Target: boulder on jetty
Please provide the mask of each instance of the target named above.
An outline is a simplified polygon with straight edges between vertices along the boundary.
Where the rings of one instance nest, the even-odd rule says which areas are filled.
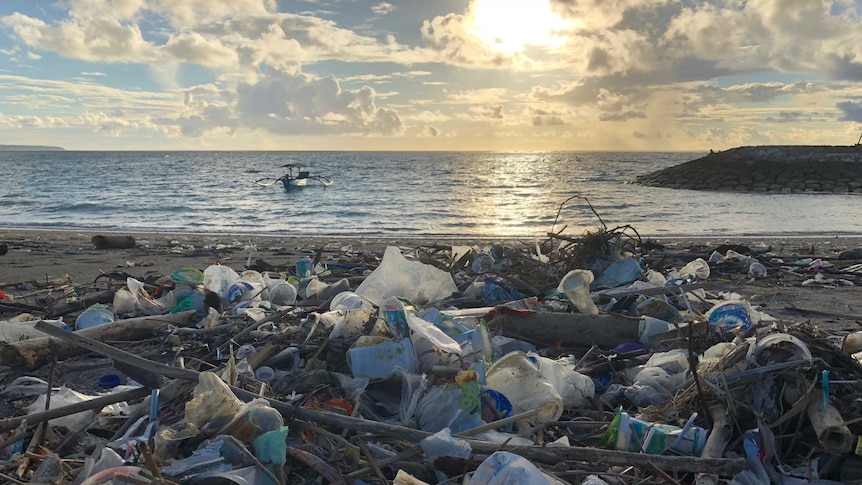
[[[713,152],[701,158],[637,177],[634,183],[651,186],[681,189],[746,192],[862,194],[862,145],[850,146],[764,146],[740,147],[720,152]]]

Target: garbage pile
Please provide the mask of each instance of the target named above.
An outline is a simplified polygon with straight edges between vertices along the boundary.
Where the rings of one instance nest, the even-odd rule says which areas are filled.
[[[815,260],[731,246],[672,253],[623,226],[571,237],[551,232],[544,241],[455,246],[387,247],[382,255],[348,247],[335,258],[305,257],[279,265],[250,259],[241,267],[176,268],[170,275],[100,279],[70,299],[47,298],[56,288],[4,302],[0,319],[2,401],[6,417],[0,421],[0,479],[5,483],[149,484],[438,483],[487,484],[802,483],[862,483],[862,331],[835,336],[807,322],[777,319],[736,292],[711,289],[713,280],[759,280],[792,285],[855,285],[861,265],[852,259]],[[58,384],[65,377],[96,373],[100,378],[77,389]]]

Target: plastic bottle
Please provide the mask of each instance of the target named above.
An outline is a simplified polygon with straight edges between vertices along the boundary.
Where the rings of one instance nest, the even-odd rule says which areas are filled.
[[[303,278],[308,277],[312,275],[312,261],[309,257],[304,257],[297,260],[296,265],[296,274],[299,278]]]

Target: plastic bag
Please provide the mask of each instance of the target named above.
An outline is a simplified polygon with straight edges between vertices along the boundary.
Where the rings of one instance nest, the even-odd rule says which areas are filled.
[[[170,308],[162,303],[152,298],[144,288],[144,284],[132,277],[127,277],[127,286],[130,292],[133,296],[135,300],[135,307],[140,310],[140,313],[144,315],[159,315],[167,313]]]
[[[483,461],[473,474],[468,485],[499,485],[520,484],[543,485],[561,485],[565,483],[543,472],[527,459],[510,452],[501,451],[494,453]]]
[[[558,391],[566,407],[587,407],[590,403],[590,399],[595,396],[595,384],[591,378],[577,372],[561,363],[534,353],[527,353],[529,360],[535,360],[540,371]]]
[[[531,362],[523,352],[517,351],[508,354],[499,359],[486,373],[486,381],[489,388],[499,391],[509,399],[513,406],[515,414],[535,410],[539,411],[535,419],[539,422],[556,421],[561,415],[564,407],[563,400],[556,388],[544,377],[536,365]]]
[[[233,393],[226,383],[210,370],[199,374],[199,382],[194,388],[192,400],[188,401],[185,406],[185,420],[199,428],[205,424],[219,417],[227,416],[234,417],[243,404]]]
[[[590,286],[591,290],[596,290],[610,288],[614,288],[631,283],[637,279],[643,271],[638,261],[633,258],[624,258],[616,261],[603,271]]]
[[[463,387],[453,384],[446,385],[431,387],[421,398],[416,410],[420,429],[424,431],[435,433],[445,428],[449,428],[456,433],[482,425],[479,409],[464,409],[462,402],[467,396],[463,395]],[[480,399],[477,393],[476,400]]]
[[[49,409],[53,409],[82,402],[93,399],[97,397],[84,394],[65,387],[61,387],[52,392]],[[77,429],[89,419],[92,413],[89,410],[74,414],[60,417],[50,420],[49,424],[53,426],[62,426],[68,429]],[[109,405],[101,408],[101,413],[106,414],[118,415],[131,415],[129,406],[124,402]],[[30,413],[35,413],[45,411],[46,395],[41,393],[37,398],[28,408]]]
[[[379,307],[385,296],[402,296],[410,299],[418,304],[423,304],[447,298],[458,290],[451,274],[438,268],[415,261],[408,261],[401,253],[397,247],[390,246],[385,249],[383,258],[380,264],[359,286],[355,292]]]
[[[222,299],[224,305],[227,301],[228,290],[230,286],[241,279],[239,274],[229,267],[221,265],[210,265],[203,271],[203,282],[205,289],[213,292],[219,295]]]

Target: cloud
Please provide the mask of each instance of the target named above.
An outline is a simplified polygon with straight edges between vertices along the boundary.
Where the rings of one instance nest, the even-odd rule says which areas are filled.
[[[836,103],[836,107],[842,114],[838,117],[839,121],[849,121],[862,123],[862,103],[857,103],[849,101]]]
[[[599,116],[599,121],[626,121],[632,119],[644,119],[647,117],[645,113],[637,111],[625,111],[627,112],[613,113],[604,113]]]
[[[205,37],[197,33],[172,35],[164,47],[164,51],[170,54],[176,61],[193,63],[209,67],[231,67],[237,65],[239,59],[235,51],[224,46],[218,39]]]
[[[384,16],[396,10],[398,7],[395,6],[387,2],[382,2],[371,7],[373,13],[378,16]]]
[[[153,45],[144,40],[138,25],[121,24],[118,20],[108,18],[72,19],[61,22],[55,26],[51,26],[39,19],[31,18],[19,13],[15,13],[2,18],[2,23],[10,28],[24,43],[33,48],[55,52],[66,57],[90,61],[121,62],[139,62],[143,63],[156,62],[160,57]]]
[[[104,77],[108,75],[106,74],[101,72],[93,71],[91,72],[85,71],[80,72],[81,76],[100,77]]]
[[[316,79],[303,75],[292,76],[283,75],[264,80],[256,84],[240,83],[237,88],[237,110],[243,125],[280,134],[341,134],[394,135],[402,133],[404,129],[398,114],[392,110],[378,108],[375,104],[375,90],[366,86],[356,91],[342,91],[337,81],[332,77]]]
[[[780,111],[777,116],[770,116],[765,118],[765,121],[777,123],[795,123],[801,121],[813,121],[812,115],[799,111]]]
[[[531,109],[531,124],[534,126],[560,126],[565,125],[565,121],[563,120],[562,113],[558,111],[549,111],[541,108]]]
[[[184,29],[228,21],[236,18],[264,16],[274,13],[277,9],[277,4],[275,0],[155,0],[154,12],[164,16],[173,26]]]

